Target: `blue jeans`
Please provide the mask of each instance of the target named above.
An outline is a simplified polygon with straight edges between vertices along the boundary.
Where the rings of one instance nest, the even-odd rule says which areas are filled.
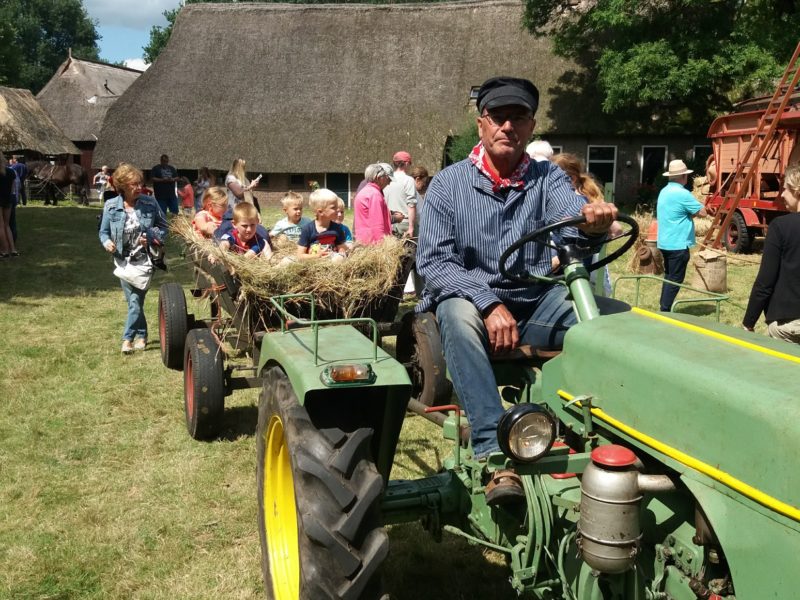
[[[122,339],[132,341],[137,337],[147,338],[147,325],[144,307],[147,290],[141,290],[120,279],[128,308],[128,312]]]
[[[459,298],[453,298],[442,301],[437,307],[436,315],[440,330],[446,363],[461,406],[466,410],[471,429],[472,449],[477,459],[499,450],[496,434],[497,423],[504,413],[489,356],[488,336],[482,316],[471,301]],[[560,285],[554,285],[546,290],[539,299],[531,315],[526,320],[516,319],[521,343],[544,349],[558,349],[562,347],[565,333],[576,321],[571,302],[567,298],[567,289]],[[597,298],[598,307],[603,314],[629,310],[629,306],[613,299]]]
[[[682,250],[661,250],[663,258],[665,274],[664,279],[678,283],[682,283],[685,278],[686,269],[689,261],[690,253],[688,249]],[[662,285],[660,300],[660,310],[664,312],[670,311],[673,303],[678,293],[680,288],[665,282]]]
[[[161,197],[155,197],[161,209],[162,212],[166,217],[168,208],[173,215],[178,215],[178,203],[177,196],[173,195],[165,198]]]

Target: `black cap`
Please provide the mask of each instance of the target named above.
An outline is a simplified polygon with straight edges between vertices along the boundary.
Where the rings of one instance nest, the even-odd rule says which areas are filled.
[[[526,79],[507,77],[494,77],[484,82],[480,87],[477,98],[478,111],[482,113],[484,109],[489,109],[502,106],[515,105],[523,106],[531,110],[534,115],[538,107],[539,91],[533,83]]]

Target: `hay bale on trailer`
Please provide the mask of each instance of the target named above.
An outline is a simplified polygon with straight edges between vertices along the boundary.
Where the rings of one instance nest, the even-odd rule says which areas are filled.
[[[403,291],[403,285],[410,269],[413,247],[404,241],[387,236],[380,244],[369,246],[356,245],[344,261],[338,262],[323,260],[285,261],[284,258],[295,256],[297,245],[291,242],[279,242],[271,259],[254,259],[221,250],[213,241],[203,238],[194,232],[189,220],[181,217],[172,221],[171,230],[185,241],[194,251],[210,257],[234,275],[237,282],[239,299],[256,313],[262,313],[267,325],[271,311],[268,298],[281,295],[306,293],[313,295],[322,318],[346,318],[368,316],[378,321],[393,321]],[[295,302],[295,308],[302,313],[303,307]]]

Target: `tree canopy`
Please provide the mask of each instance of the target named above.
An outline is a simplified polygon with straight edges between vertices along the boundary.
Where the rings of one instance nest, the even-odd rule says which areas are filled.
[[[80,0],[3,0],[0,4],[0,84],[8,86],[29,89],[35,94],[46,84],[56,69],[66,58],[70,47],[75,56],[97,60],[99,56],[97,42],[99,38],[94,22],[90,19]]]
[[[586,70],[583,83],[593,88],[604,113],[614,117],[628,130],[703,130],[718,113],[729,111],[734,102],[756,95],[770,93],[797,45],[800,26],[800,8],[791,0],[586,0],[577,3],[573,0],[526,0],[524,23],[535,36],[551,36],[556,54],[572,59]]]

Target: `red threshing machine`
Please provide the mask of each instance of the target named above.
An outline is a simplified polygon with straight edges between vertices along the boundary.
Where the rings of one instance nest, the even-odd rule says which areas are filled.
[[[800,88],[799,44],[772,96],[756,98],[739,103],[733,113],[717,118],[711,125],[708,135],[712,142],[712,154],[705,165],[710,188],[705,204],[715,219],[703,242],[706,246],[719,247],[723,244],[731,252],[748,252],[756,235],[765,235],[771,220],[786,212],[780,197],[786,166],[800,162],[800,145],[797,140],[800,129]]]

